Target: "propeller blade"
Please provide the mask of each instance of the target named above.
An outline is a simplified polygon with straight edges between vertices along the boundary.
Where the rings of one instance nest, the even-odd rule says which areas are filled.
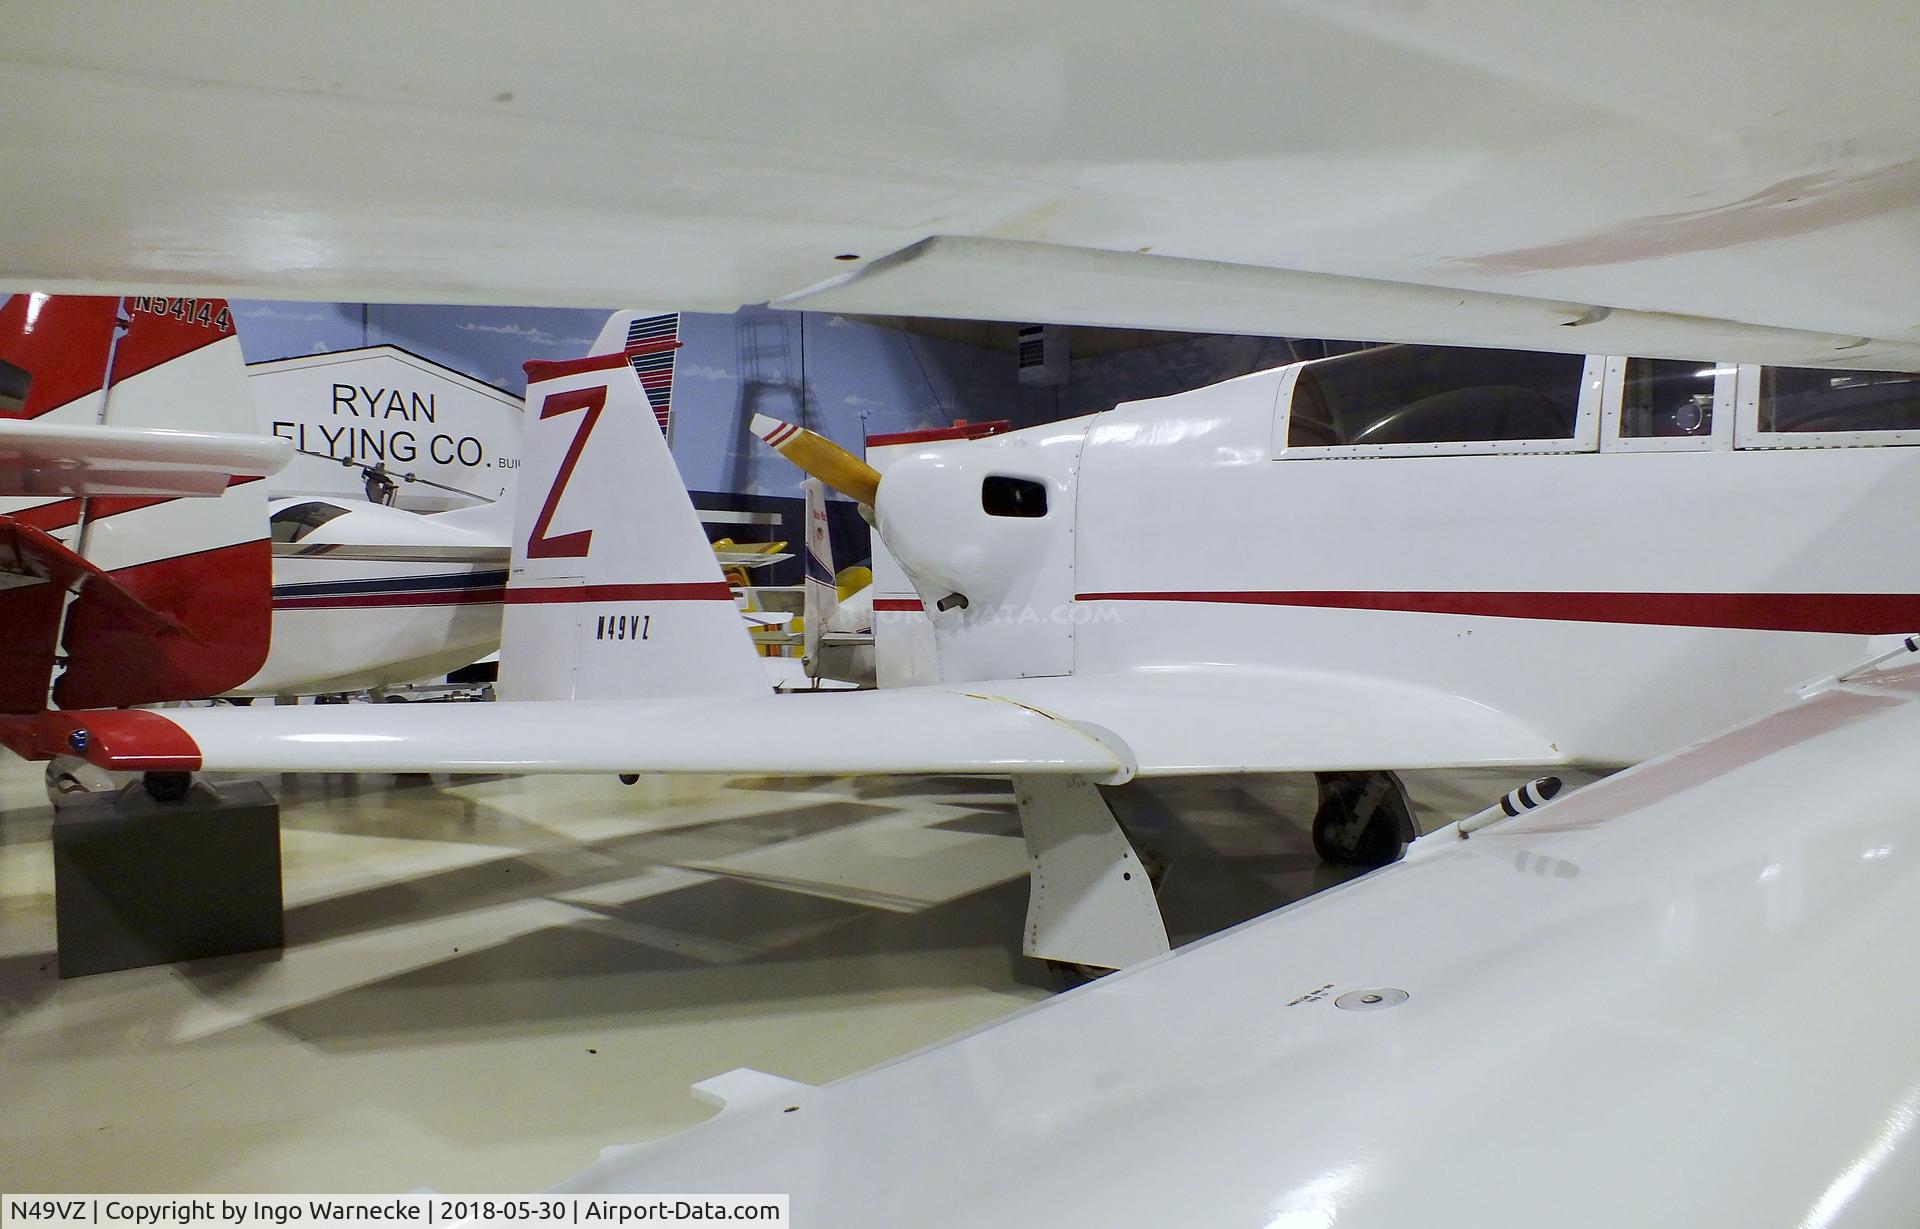
[[[880,477],[877,471],[836,443],[807,429],[757,413],[751,421],[750,430],[804,472],[858,503],[871,507],[875,500]]]

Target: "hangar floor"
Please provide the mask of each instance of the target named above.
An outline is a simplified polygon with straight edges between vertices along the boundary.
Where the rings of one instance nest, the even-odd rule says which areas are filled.
[[[744,1065],[813,1083],[837,1078],[1049,997],[1051,974],[1019,955],[1026,861],[1006,783],[957,779],[648,778],[629,788],[609,778],[331,777],[272,781],[281,799],[288,946],[285,951],[59,981],[55,967],[50,822],[38,769],[8,758],[0,771],[0,1149],[0,1189],[11,1191],[511,1191],[546,1186],[585,1166],[602,1146],[674,1133],[711,1113],[687,1092],[691,1082]],[[1305,828],[1314,800],[1311,778],[1130,785],[1115,803],[1142,843],[1170,863],[1163,900],[1176,943],[1190,940],[1333,884],[1343,875],[1313,857]],[[1425,823],[1443,822],[1483,807],[1520,777],[1508,772],[1429,774],[1409,781]]]

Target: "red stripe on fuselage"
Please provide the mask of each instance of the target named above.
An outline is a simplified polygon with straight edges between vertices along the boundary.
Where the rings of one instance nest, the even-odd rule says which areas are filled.
[[[917,599],[901,599],[886,598],[873,600],[873,609],[877,612],[918,612],[924,610],[923,603]]]
[[[977,439],[1006,432],[1010,427],[1010,420],[995,420],[978,423],[960,423],[944,428],[933,428],[880,434],[868,436],[865,442],[868,448],[891,446],[903,444]]]
[[[732,589],[724,582],[690,582],[682,583],[589,585],[585,586],[508,587],[505,600],[509,604],[574,604],[619,601],[687,601],[696,600],[733,601]]]
[[[496,587],[459,591],[381,593],[308,597],[275,598],[273,606],[276,611],[291,610],[413,607],[503,603],[506,591],[504,587]]]
[[[1920,629],[1920,594],[1775,593],[1471,592],[1311,591],[1117,591],[1079,594],[1079,601],[1146,601],[1279,606],[1475,616],[1537,620],[1873,635],[1905,633]]]

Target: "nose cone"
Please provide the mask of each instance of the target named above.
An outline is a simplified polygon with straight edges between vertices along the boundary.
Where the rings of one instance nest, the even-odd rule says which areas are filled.
[[[1059,486],[1013,449],[963,442],[930,446],[894,461],[881,480],[876,502],[876,524],[889,551],[911,576],[930,608],[951,594],[963,594],[972,608],[1004,601],[1044,553],[1046,544],[1065,524],[1064,499],[1056,499],[1047,515],[993,513],[996,503],[982,494],[988,482],[1017,474],[1052,490]]]
[[[875,502],[877,527],[888,549],[913,578],[923,594],[937,600],[952,592],[965,592],[982,560],[982,543],[972,522],[977,504],[977,480],[969,466],[957,462],[944,448],[929,447],[895,460],[881,480]]]

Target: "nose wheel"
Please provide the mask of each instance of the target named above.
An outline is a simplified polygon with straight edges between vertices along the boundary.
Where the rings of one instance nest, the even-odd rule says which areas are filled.
[[[1316,773],[1319,800],[1312,825],[1312,843],[1320,859],[1331,864],[1372,868],[1388,865],[1401,857],[1416,832],[1404,785],[1393,772]]]

